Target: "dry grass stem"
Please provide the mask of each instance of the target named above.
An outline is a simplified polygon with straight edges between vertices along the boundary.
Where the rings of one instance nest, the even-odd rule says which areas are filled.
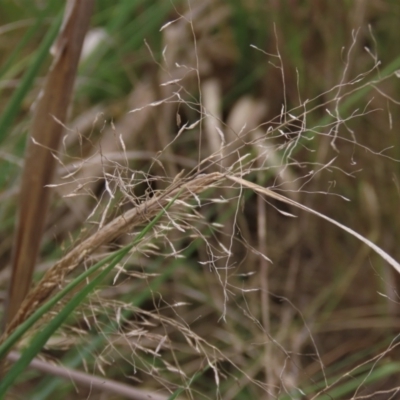
[[[325,215],[318,212],[295,201],[270,190],[236,176],[228,175],[227,178],[231,180],[255,191],[259,193],[293,206],[318,216],[339,227],[357,238],[363,242],[372,249],[386,261],[395,269],[400,273],[400,264],[392,257],[372,242],[363,236],[359,234],[353,230],[342,224],[330,218]],[[284,213],[284,215],[290,216],[290,214]],[[283,213],[282,211],[279,212]]]
[[[37,101],[25,158],[25,162],[19,199],[19,216],[13,248],[12,275],[9,287],[7,304],[3,322],[5,327],[15,317],[31,285],[33,272],[40,246],[44,226],[46,219],[50,189],[45,186],[51,182],[55,166],[55,161],[52,155],[52,151],[57,151],[61,140],[63,129],[62,125],[66,120],[78,63],[84,38],[86,33],[94,4],[94,0],[80,1],[71,1],[67,2],[63,25],[56,43],[53,47],[54,61],[49,71],[45,85]]]
[[[138,389],[130,385],[122,384],[118,382],[101,377],[94,376],[80,371],[76,371],[65,367],[52,364],[39,359],[35,359],[30,363],[30,368],[51,375],[60,377],[68,381],[72,381],[74,385],[81,386],[96,391],[122,396],[127,399],[138,400],[167,400],[170,396],[155,393],[149,390],[149,391]],[[14,362],[18,360],[20,356],[19,353],[13,351],[7,356],[8,360]]]

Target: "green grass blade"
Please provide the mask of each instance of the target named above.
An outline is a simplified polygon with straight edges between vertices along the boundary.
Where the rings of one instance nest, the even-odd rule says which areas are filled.
[[[34,25],[29,28],[24,35],[21,40],[9,56],[7,60],[0,69],[0,79],[4,77],[2,76],[17,62],[17,58],[20,54],[21,49],[26,46],[29,41],[38,29],[43,21],[44,13],[40,14]]]
[[[348,97],[340,104],[339,109],[340,112],[345,112],[349,110],[351,106],[353,106],[366,97],[366,95],[375,87],[371,84],[366,86],[359,90],[355,92]],[[400,57],[397,57],[389,64],[378,74],[370,82],[377,82],[382,79],[391,75],[400,68]],[[318,122],[318,125],[325,125],[334,119],[329,115],[327,115]]]
[[[46,313],[60,301],[64,297],[74,289],[78,285],[84,281],[88,276],[95,272],[104,265],[113,260],[120,253],[126,251],[126,246],[117,252],[107,257],[103,260],[97,263],[76,278],[71,282],[51,299],[42,306],[14,331],[3,343],[0,347],[0,359],[2,359],[8,352],[25,333],[30,328]]]
[[[366,366],[365,371],[361,374],[353,374],[346,382],[338,383],[336,387],[325,392],[321,392],[321,386],[314,385],[304,389],[304,393],[311,396],[318,392],[322,393],[317,398],[336,399],[341,399],[345,397],[354,396],[354,391],[361,386],[362,387],[366,388],[367,386],[388,378],[394,375],[398,375],[400,371],[400,363],[396,362],[392,362],[378,367],[371,371],[371,366]],[[288,400],[298,397],[293,397],[295,393],[291,393],[291,395],[286,394],[280,397],[280,400]],[[329,379],[330,383],[339,380],[340,376]]]
[[[152,221],[143,228],[132,243],[128,245],[107,257],[103,260],[97,263],[76,278],[71,282],[62,290],[42,306],[12,333],[4,342],[0,347],[0,359],[4,358],[7,353],[11,348],[25,333],[35,323],[56,304],[89,276],[98,270],[104,265],[108,263],[112,263],[116,259],[120,260],[149,232],[174,202],[181,192],[180,190],[171,200],[164,209],[162,209]]]
[[[168,399],[169,400],[175,400],[181,394],[186,390],[190,388],[191,384],[193,383],[205,373],[210,367],[208,366],[207,365],[204,369],[194,374],[194,375],[190,380],[187,386],[186,387],[177,389]]]
[[[345,383],[334,389],[327,392],[326,394],[328,398],[332,398],[337,399],[354,395],[354,391],[361,386],[361,387],[365,387],[374,383],[382,380],[394,375],[398,376],[400,369],[400,364],[393,362],[394,363],[387,364],[368,372]]]
[[[133,306],[138,307],[150,298],[151,293],[157,291],[163,282],[170,278],[173,273],[182,263],[182,259],[176,259],[164,269],[160,275],[154,278],[146,289],[135,295],[134,299],[128,301]],[[95,336],[91,342],[78,352],[77,350],[72,351],[63,358],[62,364],[70,368],[75,368],[79,366],[86,357],[93,351],[102,346],[105,340],[103,336]],[[64,381],[63,379],[56,377],[47,377],[31,392],[30,397],[33,400],[44,400],[51,397]],[[197,249],[196,241],[183,251],[184,259],[189,260]],[[226,221],[234,212],[233,208],[228,208],[225,213],[220,216],[220,221]],[[105,330],[110,331],[118,325],[115,321],[111,321],[106,326]],[[123,318],[129,318],[130,310],[123,310]],[[248,199],[251,195],[250,191],[243,193],[244,198]],[[207,231],[205,235],[210,234]],[[267,180],[267,176],[264,178]]]
[[[62,361],[62,364],[70,368],[77,368],[89,354],[104,345],[105,338],[101,335],[96,335],[82,350],[78,351],[75,349],[65,356]],[[162,274],[150,282],[148,287],[143,291],[137,294],[134,299],[130,303],[134,306],[139,306],[149,298],[152,292],[157,291],[160,285],[169,278],[181,263],[181,260],[175,260],[165,269],[163,269]],[[57,377],[47,377],[31,392],[30,397],[33,400],[44,400],[48,398],[53,398],[55,392],[65,380]],[[108,332],[117,326],[117,321],[110,321],[105,328]],[[189,257],[194,251],[196,247],[192,246],[187,251],[185,255]],[[123,318],[128,318],[131,310],[123,310]]]
[[[22,101],[31,88],[35,78],[38,73],[41,66],[47,57],[51,46],[57,36],[62,19],[63,13],[61,12],[56,18],[38,50],[32,62],[21,81],[18,87],[13,94],[4,111],[0,116],[0,142],[1,144],[4,140],[12,123],[20,109]]]
[[[95,289],[115,266],[130,250],[132,246],[127,246],[124,251],[115,256],[108,266],[87,285],[76,295],[72,298],[62,310],[34,337],[31,344],[22,354],[18,361],[13,366],[2,380],[0,384],[0,398],[3,397],[8,389],[29,364],[32,360],[40,351],[52,335],[63,323],[79,304],[89,295],[91,291]]]

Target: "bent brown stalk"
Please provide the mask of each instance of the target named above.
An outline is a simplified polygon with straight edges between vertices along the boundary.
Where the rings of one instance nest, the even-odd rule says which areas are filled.
[[[351,229],[326,216],[280,194],[236,176],[223,174],[217,172],[197,176],[188,181],[177,181],[160,194],[142,203],[138,206],[118,217],[76,247],[49,270],[47,272],[39,283],[27,296],[20,308],[18,313],[8,326],[6,331],[0,339],[1,344],[15,328],[33,313],[36,308],[42,304],[63,281],[65,276],[72,271],[94,251],[98,248],[146,221],[158,213],[160,209],[168,203],[170,197],[176,195],[179,190],[184,189],[180,197],[181,201],[195,194],[200,193],[214,185],[221,183],[224,178],[262,194],[314,214],[332,223],[361,240],[376,252],[400,273],[400,264],[380,248],[370,241]]]

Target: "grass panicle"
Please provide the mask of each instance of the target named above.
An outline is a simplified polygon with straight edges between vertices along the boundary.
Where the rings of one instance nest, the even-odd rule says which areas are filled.
[[[79,48],[88,23],[82,60],[64,58],[68,79],[58,79],[56,65],[66,56],[68,23],[59,31],[63,8],[52,1],[32,2],[23,7],[12,1],[0,16],[1,58],[5,61],[0,69],[0,220],[0,255],[3,266],[9,266],[14,254],[30,260],[35,269],[33,280],[26,274],[28,294],[8,315],[8,324],[0,339],[3,370],[0,385],[3,396],[21,396],[36,400],[52,398],[99,398],[107,394],[117,398],[206,399],[381,399],[398,397],[398,335],[399,231],[396,217],[400,195],[399,108],[398,4],[395,0],[339,3],[196,0],[186,1],[139,0],[120,2],[97,0],[90,21],[81,24],[77,15],[67,21],[78,24],[80,39],[69,43]],[[0,273],[3,299],[11,282],[20,283],[5,267]],[[37,244],[26,250],[13,244],[14,230],[18,225],[28,244]],[[49,69],[48,50],[54,41],[59,52]],[[90,2],[68,2],[79,8]],[[49,144],[34,131],[49,137]]]

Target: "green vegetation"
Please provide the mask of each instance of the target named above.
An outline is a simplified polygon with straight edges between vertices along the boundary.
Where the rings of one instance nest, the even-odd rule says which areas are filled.
[[[0,397],[38,399],[112,398],[199,399],[321,399],[396,398],[398,389],[398,270],[399,253],[400,147],[400,60],[397,35],[400,7],[395,0],[359,2],[172,0],[96,0],[88,35],[95,45],[84,48],[66,121],[55,121],[65,127],[54,157],[53,176],[47,189],[51,196],[42,235],[39,220],[35,234],[42,241],[28,300],[13,317],[0,342],[1,374]],[[42,147],[32,139],[35,107],[55,62],[49,51],[57,38],[64,11],[63,2],[0,0],[0,226],[1,288],[3,300],[12,284],[10,269],[18,249],[14,242],[18,219],[30,206],[29,196],[23,200],[18,194],[37,191],[20,178],[31,147]],[[312,209],[358,232],[365,240],[360,240],[306,210]],[[385,252],[383,256],[364,243],[369,240]],[[26,257],[35,260],[35,250],[24,250]],[[54,121],[44,110],[38,119]],[[34,181],[39,168],[29,171]]]

